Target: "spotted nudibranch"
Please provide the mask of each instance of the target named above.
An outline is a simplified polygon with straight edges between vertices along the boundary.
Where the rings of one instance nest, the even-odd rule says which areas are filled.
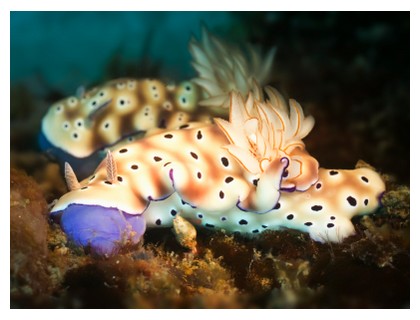
[[[251,93],[245,102],[240,94],[231,93],[229,122],[218,118],[215,124],[192,123],[175,130],[165,130],[110,152],[92,175],[79,183],[69,167],[66,175],[71,191],[60,198],[51,211],[51,217],[59,223],[71,241],[101,255],[111,255],[130,245],[138,243],[146,227],[171,227],[175,218],[179,216],[198,226],[221,229],[253,235],[269,229],[291,228],[306,232],[315,240],[338,242],[354,233],[354,227],[351,221],[352,216],[373,212],[379,205],[381,196],[385,189],[379,174],[368,168],[344,170],[319,169],[317,160],[309,155],[302,140],[311,130],[314,124],[313,118],[304,116],[302,109],[296,101],[290,100],[290,112],[279,94],[273,89],[267,89],[268,100],[263,101],[255,99]]]
[[[60,100],[51,106],[42,120],[42,128],[39,140],[42,149],[47,151],[61,163],[69,162],[79,176],[85,177],[97,167],[104,154],[101,150],[112,146],[119,142],[128,142],[142,136],[148,131],[157,128],[172,129],[191,121],[210,121],[214,115],[227,116],[228,112],[229,92],[234,89],[241,93],[244,97],[255,88],[255,84],[264,85],[268,81],[274,55],[274,49],[264,56],[251,46],[248,55],[216,38],[203,29],[201,43],[192,38],[189,46],[193,59],[192,63],[199,76],[176,85],[170,84],[154,79],[135,79],[127,78],[112,80],[77,96],[73,96]]]

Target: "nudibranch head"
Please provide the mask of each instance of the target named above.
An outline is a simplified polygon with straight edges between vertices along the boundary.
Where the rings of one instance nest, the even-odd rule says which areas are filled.
[[[314,125],[314,118],[304,116],[301,106],[294,100],[290,100],[290,113],[288,112],[282,96],[273,88],[265,88],[269,99],[265,101],[255,99],[251,93],[245,102],[240,94],[233,92],[231,96],[229,121],[221,119],[214,119],[218,126],[225,134],[231,144],[224,146],[251,175],[261,175],[273,161],[286,158],[290,161],[287,169],[283,174],[281,189],[307,190],[318,178],[318,162],[306,152],[302,139],[310,132]]]
[[[146,223],[143,215],[133,215],[112,207],[104,207],[97,205],[71,204],[64,209],[65,210],[53,212],[51,216],[53,220],[59,222],[69,241],[74,245],[79,246],[84,248],[92,254],[98,256],[111,256],[125,249],[134,246],[139,243],[146,229]]]
[[[88,157],[92,152],[93,132],[87,127],[87,114],[85,108],[83,108],[81,100],[74,96],[60,100],[52,105],[47,112],[42,121],[42,134],[51,146],[60,147],[63,151],[78,157]]]
[[[256,48],[249,46],[248,57],[238,47],[232,47],[211,35],[203,27],[201,43],[199,43],[193,38],[190,43],[190,51],[193,58],[192,64],[199,76],[193,80],[198,85],[203,89],[206,94],[205,98],[199,102],[200,105],[217,109],[222,114],[227,113],[229,106],[229,95],[232,90],[237,90],[244,98],[250,92],[255,89],[255,82],[262,86],[266,85],[269,79],[275,53],[275,49],[271,49],[264,57]]]
[[[61,197],[52,209],[50,215],[55,222],[59,223],[71,243],[85,248],[95,255],[104,256],[112,255],[139,243],[146,229],[146,224],[143,214],[145,207],[145,203],[139,200],[127,183],[122,183],[116,172],[116,164],[109,152],[106,158],[98,168],[106,168],[102,173],[98,172],[89,178],[79,183],[71,167],[66,162],[65,171],[66,179],[70,192]]]

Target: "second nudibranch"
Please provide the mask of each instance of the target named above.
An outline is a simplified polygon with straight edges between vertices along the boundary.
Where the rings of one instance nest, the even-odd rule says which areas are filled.
[[[102,255],[109,255],[138,242],[147,227],[169,227],[173,225],[173,219],[180,216],[194,224],[209,228],[217,228],[232,232],[255,234],[269,229],[290,228],[308,232],[314,240],[338,242],[355,232],[351,220],[353,216],[374,211],[380,205],[380,197],[385,190],[383,181],[377,173],[367,168],[352,170],[336,170],[318,169],[318,162],[306,152],[302,139],[309,133],[314,123],[312,117],[305,117],[299,104],[292,99],[289,112],[280,96],[274,89],[267,89],[268,101],[254,100],[251,94],[245,102],[239,94],[232,94],[230,105],[231,112],[229,121],[217,120],[215,124],[188,124],[177,130],[167,130],[121,147],[111,152],[92,175],[79,184],[70,169],[66,177],[73,190],[63,196],[55,205],[50,215],[59,223],[71,241]]]
[[[51,106],[42,121],[42,128],[39,141],[42,149],[47,151],[61,163],[69,162],[79,176],[85,177],[95,169],[104,155],[103,149],[114,147],[118,143],[130,142],[157,128],[172,129],[192,121],[210,122],[214,116],[224,117],[228,115],[229,93],[233,90],[237,90],[244,97],[255,89],[256,84],[266,85],[273,61],[274,50],[263,56],[250,47],[248,60],[243,52],[213,37],[203,30],[201,44],[192,38],[190,45],[190,50],[193,57],[192,63],[197,73],[197,77],[177,84],[171,84],[155,79],[142,79],[124,78],[112,80],[85,92],[60,100]]]

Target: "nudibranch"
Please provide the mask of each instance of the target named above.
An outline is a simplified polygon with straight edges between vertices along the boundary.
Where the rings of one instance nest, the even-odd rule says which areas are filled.
[[[255,99],[252,93],[246,100],[238,93],[231,93],[229,122],[218,118],[215,124],[190,123],[174,130],[165,130],[131,143],[109,152],[93,174],[79,183],[71,169],[67,166],[66,177],[71,191],[60,198],[51,211],[51,218],[60,223],[70,241],[101,255],[110,255],[139,242],[146,227],[171,227],[184,221],[180,217],[198,226],[254,235],[266,230],[289,228],[305,231],[316,241],[339,242],[355,232],[351,217],[373,211],[380,205],[380,198],[385,189],[379,174],[368,168],[349,170],[320,169],[317,162],[306,150],[302,140],[310,131],[314,124],[313,118],[304,116],[302,109],[296,101],[291,100],[289,110],[277,90],[267,88],[267,100]],[[181,236],[181,240],[195,241],[195,237],[188,237],[188,232]],[[188,230],[188,225],[182,224],[182,230]]]
[[[267,83],[273,61],[274,49],[264,56],[251,47],[247,56],[237,48],[229,46],[211,35],[203,28],[201,43],[193,38],[190,43],[190,50],[193,57],[192,64],[198,74],[196,78],[177,84],[168,84],[156,79],[139,79],[125,78],[112,80],[90,90],[58,101],[51,106],[42,120],[42,129],[39,139],[41,148],[47,151],[61,163],[68,162],[81,177],[85,177],[95,169],[104,156],[104,150],[120,142],[124,143],[144,136],[147,131],[157,128],[172,129],[192,121],[210,122],[214,115],[227,116],[229,111],[227,107],[230,90],[236,89],[244,95],[253,90],[256,82],[262,85]]]

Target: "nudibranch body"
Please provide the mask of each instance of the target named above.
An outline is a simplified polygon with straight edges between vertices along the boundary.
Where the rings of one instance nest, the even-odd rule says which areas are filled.
[[[290,228],[308,232],[314,240],[338,242],[355,232],[350,219],[354,216],[370,212],[378,208],[380,195],[384,192],[384,184],[378,174],[370,169],[342,170],[318,169],[318,162],[305,151],[302,139],[308,134],[314,124],[312,118],[305,118],[298,103],[292,100],[289,113],[274,89],[268,89],[269,100],[265,102],[254,100],[251,95],[245,102],[239,94],[232,94],[230,121],[217,120],[217,124],[189,124],[175,130],[167,130],[118,148],[109,154],[92,175],[80,183],[69,183],[75,189],[61,197],[52,210],[51,216],[60,223],[70,240],[101,254],[113,254],[129,244],[137,244],[146,224],[149,227],[171,227],[175,217],[180,216],[194,224],[209,228],[217,228],[232,232],[256,234],[268,229]],[[82,213],[91,210],[95,212],[88,217]],[[135,223],[130,223],[130,219],[136,218]]]
[[[273,49],[264,57],[251,47],[249,53],[250,59],[246,59],[244,54],[236,48],[231,49],[228,45],[213,37],[203,30],[201,43],[191,39],[190,48],[193,58],[193,65],[199,75],[190,81],[184,81],[177,85],[165,83],[155,79],[116,79],[83,93],[79,96],[73,96],[60,100],[51,106],[42,121],[42,131],[40,137],[40,145],[62,163],[69,162],[78,175],[85,177],[98,165],[103,156],[100,151],[111,147],[117,143],[133,140],[138,137],[143,137],[145,133],[156,128],[170,129],[194,121],[209,121],[215,115],[225,117],[228,113],[229,92],[234,89],[240,91],[244,97],[256,87],[255,83],[262,85],[267,83],[274,54]]]
[[[158,128],[174,128],[191,120],[210,121],[208,116],[190,112],[195,109],[201,93],[193,82],[186,81],[177,86],[168,86],[158,80],[150,79],[137,80],[133,79],[116,79],[87,92],[80,98],[73,96],[59,101],[52,106],[42,120],[42,132],[44,143],[44,149],[58,149],[64,154],[63,160],[71,163],[73,167],[78,167],[70,158],[83,159],[86,167],[86,159],[105,147],[110,146],[125,138],[133,139],[136,134],[141,134],[151,129]],[[97,159],[94,167],[98,165]],[[55,154],[60,155],[56,150]]]

